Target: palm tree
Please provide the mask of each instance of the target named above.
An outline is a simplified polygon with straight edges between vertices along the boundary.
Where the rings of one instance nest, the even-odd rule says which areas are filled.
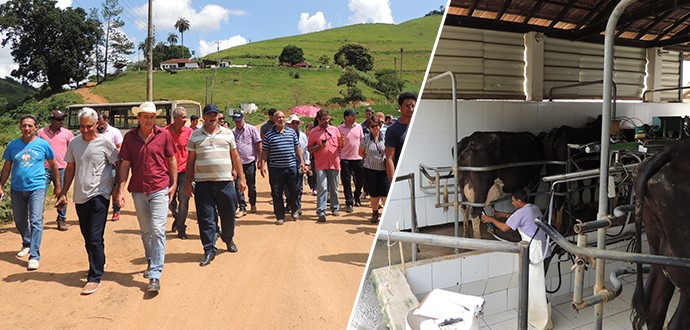
[[[137,49],[142,52],[144,58],[146,58],[147,46],[146,42],[144,41],[143,41],[139,43]]]
[[[182,46],[184,46],[184,32],[190,29],[190,23],[187,19],[183,17],[179,17],[174,26],[180,33],[181,35]]]
[[[174,53],[175,49],[172,46],[176,44],[178,40],[177,37],[177,35],[173,33],[169,33],[168,38],[167,36],[167,41],[170,45],[171,46],[170,48],[172,53],[172,57],[175,58],[175,54]]]
[[[169,33],[167,40],[170,45],[175,45],[177,43],[178,39],[177,35],[173,33]]]

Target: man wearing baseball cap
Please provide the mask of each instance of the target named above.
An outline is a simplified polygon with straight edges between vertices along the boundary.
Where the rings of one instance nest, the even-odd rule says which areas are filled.
[[[65,116],[63,112],[59,110],[53,110],[49,117],[50,125],[42,129],[38,130],[37,136],[44,139],[49,143],[55,154],[55,161],[58,167],[61,186],[64,186],[64,175],[67,164],[64,159],[65,154],[70,142],[74,136],[70,130],[63,128]],[[69,230],[66,221],[66,208],[57,209],[57,224],[58,230],[63,231]],[[46,176],[47,188],[53,180],[51,171],[47,163],[45,164],[46,172]]]
[[[200,235],[205,255],[199,263],[201,267],[209,265],[218,253],[215,246],[216,236],[220,231],[220,238],[225,242],[229,252],[234,253],[238,251],[234,238],[237,199],[233,177],[233,169],[237,175],[237,184],[241,193],[246,189],[246,182],[240,157],[232,131],[218,123],[218,116],[220,111],[215,104],[208,104],[203,111],[204,124],[202,128],[193,131],[187,146],[188,154],[186,174],[190,177],[185,184],[185,193],[190,196],[196,195],[195,202]],[[222,230],[218,231],[218,224],[216,220],[219,216]],[[191,182],[195,182],[194,189]]]
[[[157,115],[160,113],[153,102],[147,101],[137,107],[132,107],[132,113],[136,115],[139,125],[132,130],[125,134],[120,153],[121,161],[119,172],[120,183],[116,183],[120,190],[118,203],[121,208],[125,206],[124,186],[127,181],[131,169],[132,176],[127,189],[131,192],[140,229],[148,266],[144,274],[149,280],[147,292],[156,294],[160,289],[160,278],[164,266],[166,239],[166,224],[169,201],[176,190],[177,184],[177,162],[175,156],[175,143],[169,131],[155,125]]]
[[[262,141],[259,130],[252,125],[247,125],[245,121],[243,113],[239,112],[235,112],[232,117],[235,128],[232,130],[235,140],[242,165],[243,171],[247,184],[248,196],[251,213],[256,213],[256,197],[257,193],[256,188],[256,176],[257,162],[260,158],[260,151],[262,147]],[[237,217],[244,217],[247,213],[247,204],[243,192],[240,191],[236,183],[236,190],[239,207]],[[262,164],[259,161],[259,166]]]
[[[310,157],[309,153],[307,149],[308,139],[305,133],[300,130],[301,121],[299,117],[295,114],[291,114],[286,122],[288,126],[294,130],[298,135],[299,144],[302,151],[303,159],[305,163],[305,167],[297,166],[303,168],[310,169]],[[297,198],[298,210],[300,216],[302,211],[301,207],[301,203],[303,191],[304,182],[304,174],[308,174],[308,169],[306,173],[302,172],[298,173],[297,183]]]

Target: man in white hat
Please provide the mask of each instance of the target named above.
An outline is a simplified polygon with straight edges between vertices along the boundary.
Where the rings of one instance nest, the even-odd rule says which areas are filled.
[[[299,117],[295,114],[291,114],[286,122],[288,126],[294,130],[298,134],[299,144],[302,151],[303,159],[305,163],[305,167],[298,166],[299,168],[303,168],[310,169],[310,156],[308,150],[307,151],[308,138],[305,133],[300,130],[301,121]],[[301,198],[302,198],[304,182],[303,181],[305,173],[298,173],[297,188],[297,200],[299,216],[302,212],[301,209]]]
[[[147,292],[157,293],[160,289],[160,277],[164,266],[165,250],[165,229],[169,200],[176,190],[177,186],[177,162],[175,156],[175,143],[169,131],[155,125],[157,115],[160,113],[153,102],[146,102],[138,107],[133,107],[132,111],[137,117],[139,126],[125,134],[120,153],[121,161],[118,184],[120,191],[118,205],[125,207],[124,185],[127,181],[131,168],[132,176],[128,188],[132,195],[139,224],[146,257],[148,261],[148,268],[144,274],[149,280]]]
[[[50,125],[41,129],[37,133],[38,137],[42,138],[49,143],[55,154],[55,162],[58,167],[60,177],[59,178],[62,187],[64,185],[64,175],[67,164],[64,159],[65,154],[70,142],[74,136],[70,130],[63,128],[65,116],[63,112],[59,110],[53,110],[49,116]],[[63,231],[69,230],[66,221],[66,208],[57,209],[57,226],[58,230]],[[48,185],[53,181],[52,175],[48,163],[45,164],[46,172],[46,181]]]

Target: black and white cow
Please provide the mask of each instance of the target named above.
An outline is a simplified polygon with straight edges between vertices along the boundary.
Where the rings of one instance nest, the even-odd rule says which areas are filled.
[[[690,139],[677,141],[638,166],[634,174],[636,199],[635,203],[636,235],[636,252],[641,252],[641,227],[643,221],[651,254],[686,258],[690,258]],[[638,263],[637,285],[633,298],[633,328],[642,329],[645,324],[649,330],[663,329],[669,303],[676,287],[680,289],[680,300],[677,308],[668,325],[668,329],[690,329],[690,270],[686,268],[659,266],[653,265],[644,288],[641,267]]]
[[[458,166],[482,167],[520,162],[543,161],[542,146],[542,136],[536,136],[528,132],[476,132],[471,135],[462,139],[457,145],[459,151],[458,158]],[[497,170],[480,172],[468,171],[459,172],[458,185],[463,201],[488,204],[504,194],[509,194],[521,188],[538,184],[542,165],[511,167]],[[481,221],[480,217],[482,208],[463,207],[464,221],[463,220],[464,236],[468,237],[472,233],[474,238],[482,238],[480,229]],[[469,219],[471,215],[473,232],[469,232]]]
[[[595,157],[584,153],[584,151],[572,150],[569,157],[569,144],[583,145],[601,140],[601,126],[602,120],[600,115],[595,120],[587,123],[582,128],[577,128],[565,125],[552,129],[546,136],[543,141],[543,149],[545,161],[571,161],[575,163],[571,167],[575,166],[581,170],[596,168],[599,166],[599,160]],[[563,208],[566,197],[556,195],[554,199],[552,210],[555,219],[552,225],[560,232],[566,234],[573,225],[566,222],[563,218]],[[562,174],[567,172],[565,165],[546,165],[546,175]],[[567,190],[565,184],[561,184],[556,187],[556,192],[564,194]],[[595,188],[590,188],[590,197],[593,201],[595,192]],[[583,203],[583,190],[580,188],[579,198],[579,202]],[[593,180],[589,184],[593,184],[597,181]]]

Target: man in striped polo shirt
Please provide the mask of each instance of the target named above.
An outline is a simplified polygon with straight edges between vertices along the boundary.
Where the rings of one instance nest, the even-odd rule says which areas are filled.
[[[208,266],[218,253],[215,245],[216,235],[218,231],[217,214],[220,218],[220,225],[222,229],[220,236],[227,246],[228,252],[238,252],[237,246],[234,242],[235,212],[237,201],[237,197],[233,180],[233,168],[237,174],[238,188],[242,193],[246,188],[246,182],[239,154],[237,150],[234,136],[231,130],[223,126],[219,125],[218,118],[220,111],[215,104],[208,104],[203,111],[204,124],[202,129],[194,130],[187,145],[188,155],[186,172],[188,177],[185,183],[185,194],[192,196],[192,182],[196,182],[194,189],[196,209],[201,241],[204,249],[204,256],[199,266]]]
[[[281,111],[277,111],[274,115],[275,126],[267,132],[263,142],[262,163],[264,169],[263,162],[268,162],[269,178],[273,203],[274,213],[277,219],[276,224],[283,225],[285,218],[285,204],[282,197],[284,188],[287,188],[287,202],[290,209],[292,220],[297,220],[299,216],[299,207],[297,201],[297,191],[298,177],[306,168],[299,142],[298,136],[294,130],[289,127],[285,126],[285,114]]]

